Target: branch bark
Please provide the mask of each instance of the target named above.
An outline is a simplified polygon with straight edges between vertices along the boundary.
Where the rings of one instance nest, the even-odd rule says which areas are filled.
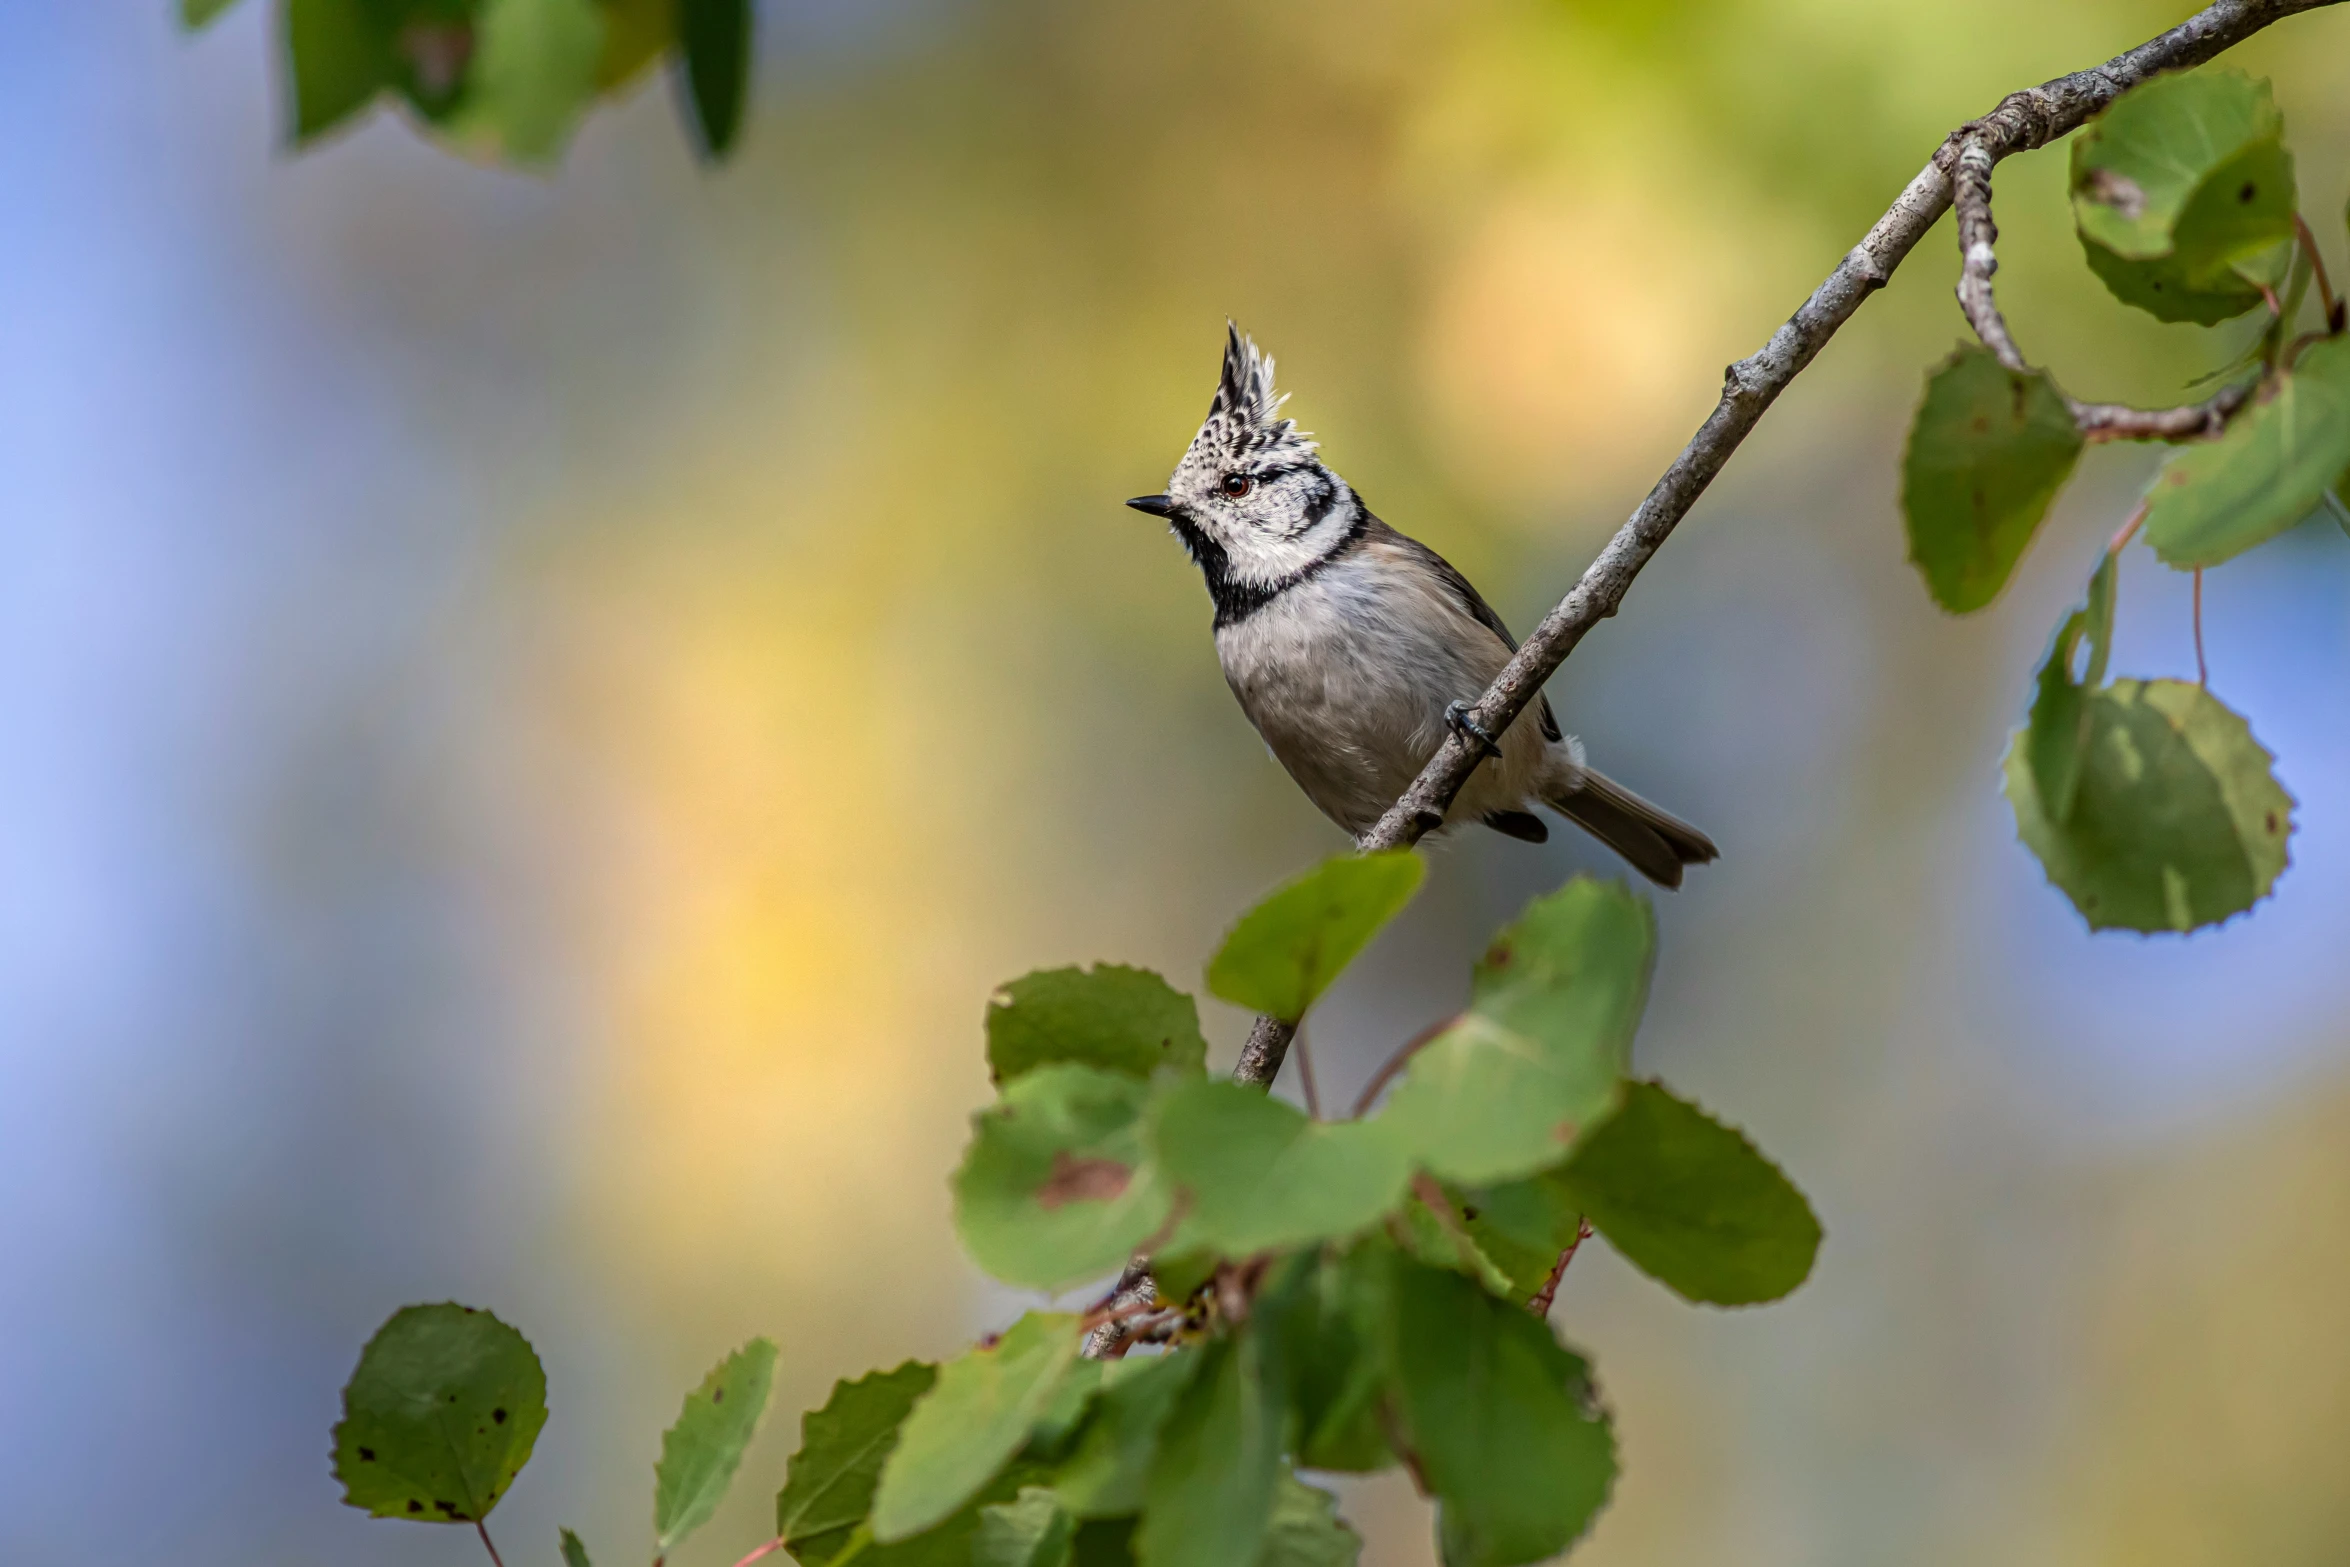
[[[1951,203],[1962,158],[1980,171],[1987,228],[1989,169],[2006,156],[2042,147],[2080,127],[2126,91],[2158,72],[2201,64],[2287,16],[2336,4],[2341,0],[2219,0],[2178,26],[2101,65],[2011,94],[1988,114],[1955,130],[1872,228],[1758,352],[1726,368],[1720,402],[1653,488],[1564,598],[1545,616],[1468,714],[1488,733],[1503,733],[1594,625],[1615,614],[1636,577],[1784,390],[1871,294],[1881,287]],[[1367,851],[1411,845],[1435,828],[1482,755],[1456,733],[1448,736],[1415,781],[1359,843]],[[1269,1087],[1285,1057],[1292,1030],[1277,1020],[1259,1017],[1243,1050],[1235,1079]],[[2105,436],[2122,435],[2132,410],[2076,405],[2098,417]],[[2016,351],[1990,298],[1987,271],[1978,296],[2010,354]],[[2196,410],[2165,410],[2148,418],[2184,419]],[[1962,305],[1975,315],[1962,272]],[[1992,266],[1992,230],[1981,236]]]

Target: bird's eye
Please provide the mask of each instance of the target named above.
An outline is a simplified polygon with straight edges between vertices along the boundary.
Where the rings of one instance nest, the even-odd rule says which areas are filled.
[[[1237,473],[1228,473],[1222,478],[1220,486],[1221,493],[1228,498],[1237,500],[1246,497],[1253,488],[1253,481],[1248,475]]]

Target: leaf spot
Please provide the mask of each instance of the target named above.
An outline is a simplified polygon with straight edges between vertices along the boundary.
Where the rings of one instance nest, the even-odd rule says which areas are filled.
[[[375,1461],[376,1455],[372,1449],[364,1446],[357,1449],[360,1460],[370,1462]],[[2273,831],[2273,816],[2272,819],[2271,817]]]
[[[495,1423],[503,1425],[507,1418],[507,1412],[502,1408],[494,1408],[492,1412],[492,1418]]]
[[[1132,1177],[1131,1167],[1118,1161],[1104,1158],[1080,1158],[1071,1156],[1066,1150],[1056,1150],[1047,1181],[1035,1192],[1038,1205],[1050,1212],[1072,1202],[1113,1200],[1125,1191]]]

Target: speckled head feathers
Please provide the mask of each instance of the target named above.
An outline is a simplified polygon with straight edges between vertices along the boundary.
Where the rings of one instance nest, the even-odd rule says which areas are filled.
[[[1177,471],[1190,474],[1261,473],[1290,466],[1312,458],[1317,449],[1314,440],[1298,431],[1294,420],[1278,417],[1286,398],[1275,390],[1275,362],[1230,322],[1220,378],[1208,415]]]

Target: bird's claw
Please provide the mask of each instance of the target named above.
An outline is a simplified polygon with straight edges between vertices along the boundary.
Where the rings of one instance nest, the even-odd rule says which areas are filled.
[[[1502,754],[1499,742],[1493,734],[1471,716],[1469,702],[1455,699],[1446,709],[1445,721],[1449,729],[1468,743],[1474,744],[1488,756],[1498,758]]]

